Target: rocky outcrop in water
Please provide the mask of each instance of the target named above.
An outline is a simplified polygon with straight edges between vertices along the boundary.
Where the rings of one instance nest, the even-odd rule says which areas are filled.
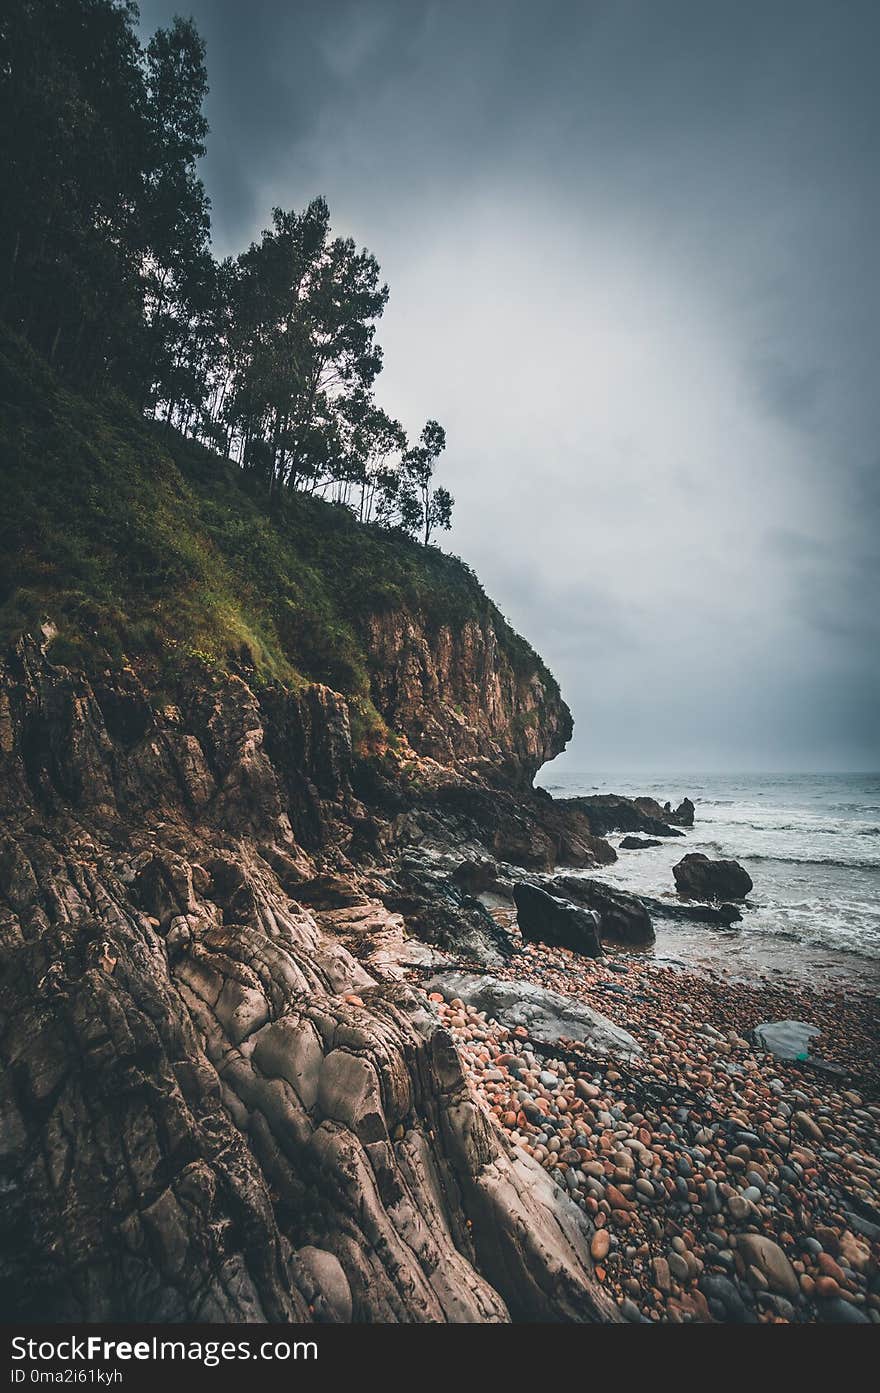
[[[743,899],[753,890],[753,883],[749,875],[738,862],[728,859],[711,859],[700,853],[690,853],[673,867],[673,874],[679,895],[701,900],[730,900]]]
[[[675,814],[668,813],[655,800],[648,798],[631,799],[618,795],[608,794],[557,800],[558,808],[569,808],[585,813],[594,836],[603,837],[614,831],[644,833],[656,837],[681,836],[685,834],[673,823]]]
[[[669,805],[665,805],[664,811],[668,820],[672,823],[685,827],[690,827],[694,826],[695,806],[690,798],[685,797],[676,809],[670,812]]]
[[[473,843],[498,861],[533,871],[552,871],[557,865],[577,868],[594,867],[613,863],[618,858],[615,850],[604,838],[593,834],[587,814],[567,800],[553,800],[535,789],[516,794],[506,789],[491,788],[472,780],[445,780],[431,790],[430,801],[422,804],[415,815],[429,837],[437,834],[439,818],[441,839]],[[414,828],[412,816],[406,823],[406,836],[412,837]]]
[[[726,928],[742,920],[742,913],[738,907],[729,903],[713,904],[704,904],[693,901],[679,903],[669,899],[657,899],[640,894],[639,899],[651,916],[686,922],[702,922]]]

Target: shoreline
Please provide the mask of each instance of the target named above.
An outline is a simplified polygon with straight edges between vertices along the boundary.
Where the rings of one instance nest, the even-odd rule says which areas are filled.
[[[674,954],[720,967],[736,962],[739,977],[760,973],[808,981],[821,977],[880,989],[880,778],[872,774],[713,774],[680,772],[646,779],[634,776],[567,774],[543,770],[555,798],[591,801],[612,796],[643,803],[648,796],[659,802],[686,789],[694,805],[694,825],[684,828],[686,841],[661,839],[652,846],[633,851],[621,846],[624,836],[612,830],[607,837],[618,859],[595,874],[612,889],[677,903],[671,868],[684,852],[701,852],[712,858],[731,858],[743,867],[755,882],[742,923],[729,935],[716,938],[675,926],[665,936]]]
[[[636,953],[610,951],[604,959],[585,959],[567,950],[527,944],[497,976],[549,989],[589,1005],[633,1036],[643,1052],[622,1060],[607,1052],[599,1058],[574,1041],[538,1045],[523,1027],[511,1029],[436,991],[429,998],[456,1042],[472,1091],[509,1145],[522,1148],[547,1170],[595,1225],[592,1253],[599,1279],[629,1321],[685,1323],[716,1320],[746,1322],[880,1321],[880,1161],[876,1155],[880,1104],[877,1012],[869,993],[823,984],[814,987],[733,981]],[[745,1033],[762,1022],[792,1018],[820,1027],[812,1048],[830,1066],[785,1061],[755,1048]]]
[[[790,986],[803,989],[856,992],[880,1002],[880,959],[848,949],[833,950],[782,934],[775,936],[750,930],[747,904],[742,902],[743,919],[726,927],[687,919],[675,920],[654,915],[649,908],[656,937],[653,943],[641,945],[602,940],[605,955],[635,959],[713,979],[718,978],[746,986]],[[608,876],[609,866],[596,866],[581,871],[567,870],[566,875],[599,883],[611,891],[620,890],[632,894],[650,906],[650,900]],[[516,914],[500,901],[492,904],[486,895],[483,900],[498,923],[509,932],[518,933]],[[683,902],[671,892],[666,897],[674,907]]]
[[[880,989],[880,961],[868,954],[842,948],[833,950],[822,945],[804,942],[791,935],[774,935],[750,929],[747,907],[742,921],[728,927],[655,919],[656,942],[640,949],[633,946],[624,948],[606,942],[605,951],[646,958],[656,963],[711,978],[715,977],[746,986],[762,984],[799,987],[803,989],[853,991],[876,998]],[[613,889],[626,889],[620,882],[604,879],[604,867],[589,876]]]

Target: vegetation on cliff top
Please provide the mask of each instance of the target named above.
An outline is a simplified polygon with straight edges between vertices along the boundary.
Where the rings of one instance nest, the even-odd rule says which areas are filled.
[[[428,544],[436,530],[450,527],[453,498],[432,480],[446,433],[429,419],[415,444],[374,398],[374,387],[383,362],[375,331],[390,294],[375,257],[350,239],[333,235],[327,201],[314,197],[303,212],[273,208],[270,226],[238,256],[217,261],[210,246],[210,204],[197,170],[209,131],[202,107],[209,87],[203,42],[192,21],[179,18],[141,44],[133,0],[22,0],[0,23],[0,317],[81,392],[121,389],[144,412],[234,459],[272,494],[317,493],[348,504],[362,520],[402,527]]]
[[[519,673],[538,672],[552,693],[559,688],[530,646],[510,628],[466,564],[397,530],[359,523],[346,507],[296,493],[272,505],[257,482],[222,457],[158,423],[146,420],[121,394],[87,399],[72,392],[22,341],[0,331],[0,637],[5,643],[49,619],[59,628],[52,650],[57,659],[73,665],[117,665],[126,659],[150,664],[158,674],[196,662],[244,672],[255,682],[319,680],[352,697],[370,722],[368,669],[362,627],[370,615],[400,609],[421,616],[429,631],[471,619],[493,624],[502,650]]]
[[[70,665],[150,664],[155,681],[170,680],[192,662],[242,671],[253,682],[319,680],[348,695],[363,728],[380,724],[372,705],[364,631],[368,617],[391,609],[411,612],[429,631],[473,619],[492,624],[515,671],[540,675],[551,694],[559,689],[530,647],[509,628],[466,565],[428,545],[435,530],[449,526],[453,500],[432,478],[446,435],[429,420],[414,445],[373,398],[383,358],[374,333],[388,297],[375,257],[349,239],[332,237],[328,205],[318,197],[302,213],[273,209],[271,225],[241,256],[217,263],[210,246],[210,204],[197,172],[208,130],[202,109],[207,87],[204,44],[191,21],[177,19],[143,46],[132,0],[26,0],[0,22],[0,181],[6,195],[0,217],[0,642],[51,620],[53,656]]]

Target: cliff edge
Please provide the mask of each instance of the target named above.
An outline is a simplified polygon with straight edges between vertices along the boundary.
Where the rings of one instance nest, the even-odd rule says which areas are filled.
[[[3,353],[3,657],[0,697],[0,1290],[8,1317],[56,1320],[614,1320],[617,1308],[593,1279],[588,1218],[528,1155],[512,1147],[470,1090],[452,1039],[426,997],[405,983],[395,956],[431,930],[430,893],[406,883],[400,861],[443,806],[474,821],[474,798],[513,817],[537,766],[563,746],[572,724],[554,681],[458,562],[358,527],[338,510],[306,500],[296,516],[270,517],[229,467],[182,441],[163,441],[127,410],[85,406],[7,346]],[[490,917],[464,898],[443,908],[445,931],[491,948]],[[416,905],[411,925],[394,901]]]

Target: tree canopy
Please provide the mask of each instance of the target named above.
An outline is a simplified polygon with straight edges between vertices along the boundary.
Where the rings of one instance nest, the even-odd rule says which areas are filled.
[[[211,446],[263,480],[273,503],[296,491],[321,494],[351,508],[362,522],[402,528],[429,544],[437,530],[450,527],[453,500],[446,489],[433,486],[434,468],[446,441],[442,427],[429,419],[414,446],[374,398],[383,358],[375,333],[389,296],[374,255],[347,238],[333,236],[327,202],[316,197],[303,212],[273,208],[270,226],[241,255],[218,262],[210,249],[210,203],[197,171],[209,131],[203,108],[208,87],[204,44],[192,21],[178,18],[143,45],[136,32],[137,9],[132,0],[22,0],[0,12],[0,182],[0,316],[81,390],[122,389],[152,416]]]

